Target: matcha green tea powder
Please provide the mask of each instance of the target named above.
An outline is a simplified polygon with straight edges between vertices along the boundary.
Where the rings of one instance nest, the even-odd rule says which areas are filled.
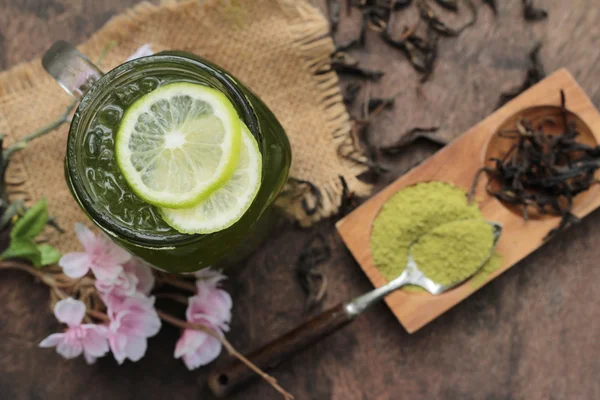
[[[431,280],[444,286],[463,281],[478,271],[482,265],[490,256],[494,241],[493,228],[487,223],[480,219],[468,219],[455,221],[438,226],[420,238],[410,249],[412,255],[420,270]]]
[[[405,268],[408,257],[409,246],[419,238],[437,228],[454,221],[471,220],[480,221],[487,226],[486,230],[492,238],[480,237],[480,245],[493,246],[493,234],[491,227],[487,225],[477,205],[468,203],[466,193],[458,187],[442,182],[433,181],[414,185],[401,190],[390,198],[384,205],[373,223],[370,245],[374,263],[385,278],[390,281],[400,275]],[[430,265],[431,278],[453,274],[445,270],[453,266],[459,269],[465,257],[477,257],[475,249],[471,248],[469,256],[460,251],[447,249],[434,248],[430,251],[422,249],[421,257],[428,257],[439,250],[444,252],[446,260],[441,264]],[[499,257],[493,257],[482,269],[487,276],[501,265]],[[455,236],[460,236],[463,225],[451,226],[438,229],[458,229]],[[429,268],[419,264],[419,268],[429,276],[424,268]],[[450,238],[453,232],[446,232]],[[452,239],[445,243],[450,246]],[[429,240],[434,241],[432,236]],[[442,270],[432,270],[438,268]]]

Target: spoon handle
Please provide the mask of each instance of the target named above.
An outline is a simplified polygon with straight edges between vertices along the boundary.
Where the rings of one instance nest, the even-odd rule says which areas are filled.
[[[355,316],[348,312],[344,304],[340,304],[316,316],[280,337],[247,355],[248,359],[260,368],[264,370],[275,367],[281,362],[286,360],[298,352],[317,342],[351,322]],[[240,361],[236,359],[230,364],[221,369],[216,370],[209,375],[208,384],[214,395],[220,398],[226,396],[258,376]]]

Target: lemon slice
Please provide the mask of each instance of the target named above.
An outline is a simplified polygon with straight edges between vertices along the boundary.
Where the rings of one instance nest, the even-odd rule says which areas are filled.
[[[161,87],[140,98],[128,109],[123,118],[116,137],[116,158],[119,168],[132,190],[147,203],[163,207],[180,208],[193,206],[224,185],[232,176],[238,163],[241,143],[241,130],[239,118],[233,106],[224,94],[212,88],[192,83],[172,83]]]
[[[232,177],[224,186],[194,207],[183,209],[177,209],[161,208],[160,211],[163,218],[170,226],[182,233],[199,233],[206,234],[216,232],[228,228],[240,219],[250,206],[260,188],[262,169],[262,158],[256,141],[246,126],[242,122],[242,143],[239,164]]]

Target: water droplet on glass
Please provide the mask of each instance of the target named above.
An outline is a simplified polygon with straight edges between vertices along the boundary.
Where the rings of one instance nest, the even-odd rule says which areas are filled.
[[[98,157],[100,144],[99,143],[99,139],[96,133],[92,132],[88,134],[87,139],[87,146],[84,147],[86,148],[89,158],[94,158]]]
[[[157,88],[160,83],[160,82],[157,78],[151,77],[146,77],[141,80],[140,85],[140,91],[145,94],[148,93],[156,88]]]
[[[111,105],[108,105],[101,110],[98,117],[98,121],[102,124],[112,126],[116,125],[121,119],[122,115],[122,108]]]

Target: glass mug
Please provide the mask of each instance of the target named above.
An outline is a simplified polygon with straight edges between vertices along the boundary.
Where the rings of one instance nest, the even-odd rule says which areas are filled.
[[[286,182],[291,162],[291,152],[288,139],[282,127],[273,114],[255,94],[224,70],[193,54],[177,51],[168,51],[126,62],[105,74],[69,43],[61,41],[54,44],[45,54],[42,61],[44,67],[68,93],[81,100],[70,125],[65,163],[65,175],[68,186],[77,202],[95,224],[120,246],[162,270],[170,272],[192,272],[210,266],[227,264],[247,256],[266,236],[273,219],[272,204]],[[174,82],[188,82],[200,84],[217,89],[231,101],[239,115],[257,141],[262,157],[262,179],[260,188],[253,202],[241,219],[227,229],[211,234],[182,234],[168,226],[154,207],[144,202],[130,190],[116,165],[114,149],[114,138],[124,111],[138,98],[162,85]]]

